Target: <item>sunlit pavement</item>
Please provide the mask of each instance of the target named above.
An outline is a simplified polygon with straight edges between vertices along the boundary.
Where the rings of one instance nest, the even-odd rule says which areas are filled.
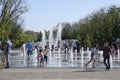
[[[4,69],[0,69],[0,80],[119,80],[120,78],[119,73],[120,75],[120,69],[112,69],[108,71],[107,71],[103,68],[94,68],[96,69],[89,68],[87,69],[83,68],[85,69],[77,68],[46,68],[40,67],[36,67],[34,68],[16,68]]]

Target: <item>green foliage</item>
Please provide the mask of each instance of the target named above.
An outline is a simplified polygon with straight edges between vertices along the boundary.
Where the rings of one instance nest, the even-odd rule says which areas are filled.
[[[88,16],[75,23],[71,25],[69,24],[71,23],[66,23],[66,24],[64,23],[65,26],[64,27],[62,33],[62,38],[64,39],[68,38],[66,39],[71,39],[71,38],[79,40],[79,41],[81,45],[82,46],[87,47],[91,47],[92,45],[93,44],[97,42],[101,47],[105,41],[109,41],[111,43],[115,41],[115,40],[117,40],[115,39],[120,37],[120,7],[116,6],[112,6],[107,9],[103,8],[96,12],[95,12]]]
[[[47,41],[49,37],[49,34],[50,32],[45,30],[45,34]]]
[[[37,35],[37,41],[42,41],[42,32],[39,32]]]
[[[27,34],[27,40],[36,41],[37,40],[37,36],[34,31],[27,30],[28,31],[25,31],[26,36]]]
[[[21,19],[21,15],[25,12],[27,11],[27,7],[26,6],[24,2],[23,4],[24,0],[1,0],[0,3],[0,36],[2,40],[2,45],[4,42],[4,38],[5,36],[9,36],[13,44],[13,48],[16,47],[17,47],[23,42],[21,41],[25,41],[21,38],[24,38],[20,35],[23,35],[23,31],[22,26],[23,20]]]
[[[71,36],[72,32],[71,29],[72,31],[72,29],[70,24],[68,23],[67,23],[63,26],[62,35],[65,35],[61,37],[63,38],[61,39],[71,39],[71,38],[72,34]]]

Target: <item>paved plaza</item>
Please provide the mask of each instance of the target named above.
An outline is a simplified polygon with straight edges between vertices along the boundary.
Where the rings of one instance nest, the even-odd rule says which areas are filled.
[[[34,67],[32,68],[16,68],[4,69],[0,69],[0,80],[119,80],[120,78],[119,73],[120,75],[120,69],[111,69],[110,71],[106,71],[104,68],[99,69],[99,68],[92,69],[92,68],[85,69],[77,68],[46,68]]]
[[[83,65],[83,69],[80,65],[81,65],[80,62],[82,61],[78,60],[74,60],[73,63],[73,65],[68,57],[69,60],[67,61],[63,61],[66,59],[60,60],[59,60],[58,56],[57,58],[57,53],[55,57],[53,56],[49,61],[47,67],[45,67],[33,66],[34,62],[33,64],[30,60],[31,63],[30,64],[28,60],[27,62],[26,57],[25,60],[23,55],[22,57],[19,53],[18,55],[16,54],[11,54],[10,59],[10,68],[8,69],[4,69],[2,68],[6,65],[3,64],[3,66],[1,63],[0,68],[0,80],[119,80],[120,78],[119,73],[120,75],[120,67],[119,65],[115,66],[113,64],[113,68],[108,71],[105,70],[105,65],[102,63],[100,63],[96,62],[96,68],[91,68],[89,65],[88,68],[84,68],[86,67]],[[61,55],[63,59],[64,57],[65,59],[65,56]],[[60,63],[60,67],[59,65]],[[54,61],[55,60],[57,61]]]

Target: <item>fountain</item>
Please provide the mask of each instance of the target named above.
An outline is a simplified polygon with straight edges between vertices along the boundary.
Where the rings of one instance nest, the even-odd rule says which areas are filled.
[[[77,48],[75,51],[75,61],[77,65]]]
[[[61,67],[61,53],[60,55],[61,51],[59,47],[58,52],[58,57],[59,63],[59,67]]]
[[[46,40],[45,34],[45,31],[46,30],[42,31],[42,48],[46,47],[45,46]]]
[[[70,52],[70,53],[71,65],[73,68],[73,53],[71,49]]]
[[[80,55],[76,56],[78,57],[74,56],[74,54],[72,50],[70,50],[68,54],[67,61],[65,56],[65,54],[60,49],[57,51],[51,51],[56,53],[55,54],[51,54],[52,58],[52,60],[48,60],[48,64],[47,67],[79,67],[84,68],[84,62],[85,64],[87,60],[88,61],[90,57],[90,51],[88,50],[89,51],[84,51],[83,47],[80,52]],[[22,55],[21,57],[20,51],[16,51],[14,49],[11,53],[10,51],[10,67],[30,67],[39,66],[35,64],[30,61],[28,63],[27,59],[24,64],[24,60]],[[96,58],[97,59],[96,62],[98,68],[105,67],[103,63],[102,63],[98,62],[99,61],[101,60],[101,62],[103,61],[102,53],[104,52],[100,51],[98,52],[99,56],[98,58],[100,59],[98,59]],[[119,68],[120,63],[119,65],[118,55],[116,59],[115,57],[115,60],[111,58],[111,67],[113,68],[117,68],[115,67]],[[92,67],[91,66],[91,64],[89,64],[88,68]],[[76,62],[76,58],[74,61],[74,57],[78,58]],[[113,64],[114,62],[118,64]],[[66,61],[64,61],[65,59]],[[76,63],[77,61],[77,65]]]
[[[67,54],[68,50],[69,49],[65,48],[66,49],[65,52],[66,56],[65,54],[66,57],[66,61],[67,59]]]
[[[120,49],[118,49],[118,63],[120,60]],[[120,66],[119,64],[118,67]]]
[[[61,49],[62,47],[61,48],[63,41],[62,43],[61,37],[62,25],[60,24],[58,24],[57,31],[56,39],[53,38],[53,34],[52,29],[50,30],[49,39],[48,39],[50,51],[48,55],[48,60],[49,58],[48,62],[47,67],[79,67],[84,68],[84,64],[91,58],[90,55],[90,51],[88,47],[86,51],[82,48],[84,47],[82,47],[79,54],[78,51],[77,52],[76,48],[74,52],[73,47],[75,47],[74,44],[76,40],[72,40],[74,39],[70,40],[72,41],[68,40],[69,43],[70,41],[72,46],[71,45],[69,49],[67,46],[66,51],[66,52],[65,54],[63,49]],[[32,61],[28,62],[25,58],[24,60],[23,57],[18,54],[20,54],[18,51],[18,53],[16,52],[17,55],[14,54],[14,57],[13,54],[14,53],[10,54],[11,56],[10,55],[11,59],[10,57],[11,65],[11,67],[24,67],[39,66],[35,64],[33,66],[32,64],[34,63],[29,63]],[[41,33],[43,33],[42,38],[42,45],[43,49],[46,44],[45,30]],[[100,54],[99,57],[99,61],[103,62],[101,61],[103,61],[102,52],[101,50],[99,53]],[[120,54],[119,56],[120,51],[118,51],[117,59],[118,63],[120,58],[119,59]],[[53,48],[51,47],[52,45],[57,46],[57,49],[50,50]],[[111,64],[113,64],[112,67],[114,67],[114,64],[112,63],[113,61],[111,57]],[[91,63],[90,63],[88,67],[91,67]],[[69,46],[70,43],[67,45]],[[103,63],[102,66],[104,66]],[[119,62],[118,65],[119,67]]]
[[[61,34],[62,28],[61,24],[58,24],[57,34],[56,39],[56,45],[58,45],[58,41],[61,42]]]
[[[82,46],[81,55],[81,67],[83,67],[83,48]]]
[[[49,54],[49,58],[51,61],[51,52],[52,48],[51,50],[53,43],[54,39],[53,38],[53,33],[51,28],[49,36],[49,46],[50,50]]]

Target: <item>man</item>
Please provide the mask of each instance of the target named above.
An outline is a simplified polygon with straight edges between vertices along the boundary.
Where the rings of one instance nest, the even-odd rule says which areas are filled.
[[[6,67],[4,68],[9,68],[9,52],[12,46],[12,45],[11,41],[10,41],[8,36],[5,37],[5,42],[4,49],[6,62]]]
[[[0,49],[1,51],[1,47],[2,45],[0,40],[0,42]]]
[[[106,67],[106,70],[109,70],[110,68],[110,53],[112,56],[110,49],[108,45],[110,44],[107,42],[105,42],[104,45],[103,51],[104,63]],[[107,64],[106,62],[107,59]]]
[[[28,61],[31,54],[32,54],[33,46],[31,42],[29,40],[26,45],[27,53],[28,57]]]

